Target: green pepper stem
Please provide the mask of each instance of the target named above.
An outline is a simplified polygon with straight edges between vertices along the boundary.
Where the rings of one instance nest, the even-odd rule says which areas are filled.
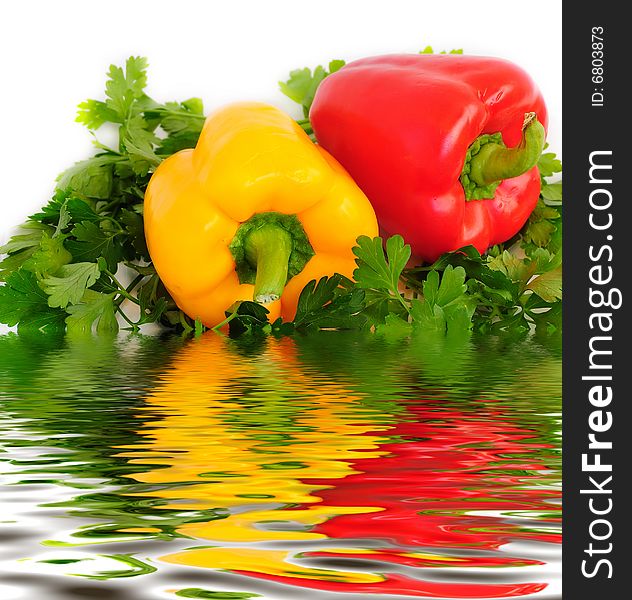
[[[245,258],[256,271],[253,297],[255,301],[264,304],[277,300],[281,295],[288,278],[288,268],[290,255],[292,251],[292,238],[289,232],[276,224],[266,224],[248,233],[244,242]]]
[[[535,166],[539,159],[543,149],[546,135],[543,125],[537,120],[536,113],[532,112],[525,114],[522,130],[522,137],[520,143],[511,149],[500,144],[494,143],[485,144],[475,156],[471,159],[469,176],[471,180],[481,187],[502,180],[519,176]]]

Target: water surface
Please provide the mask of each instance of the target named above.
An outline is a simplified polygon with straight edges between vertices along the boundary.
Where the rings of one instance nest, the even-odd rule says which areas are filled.
[[[559,340],[416,336],[411,339],[354,333],[331,332],[297,337],[233,340],[210,332],[196,339],[138,336],[57,338],[8,335],[0,337],[0,415],[3,451],[0,455],[0,598],[130,598],[296,599],[425,598],[560,598],[560,448],[561,368]]]

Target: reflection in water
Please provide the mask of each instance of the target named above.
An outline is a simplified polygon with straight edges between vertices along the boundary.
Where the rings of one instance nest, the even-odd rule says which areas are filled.
[[[531,339],[521,341],[423,337],[406,340],[333,332],[293,338],[232,340],[211,333],[187,342],[166,338],[28,340],[10,335],[0,339],[0,406],[4,408],[7,496],[20,495],[10,506],[15,522],[31,534],[15,546],[5,568],[11,572],[18,558],[27,573],[69,578],[66,574],[84,575],[109,587],[145,575],[160,592],[187,597],[231,598],[264,597],[328,597],[337,593],[435,598],[506,598],[559,593],[559,576],[553,564],[560,556],[559,461],[560,353]],[[199,574],[215,574],[201,588]]]

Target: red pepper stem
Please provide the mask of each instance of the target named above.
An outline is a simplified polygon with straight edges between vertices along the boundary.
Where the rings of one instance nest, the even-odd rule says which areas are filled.
[[[244,242],[245,258],[256,271],[253,299],[257,302],[265,304],[278,300],[282,293],[288,277],[288,270],[289,260],[293,245],[292,238],[289,232],[276,224],[266,224],[248,233]]]
[[[501,144],[491,143],[483,145],[478,153],[471,158],[469,178],[479,186],[483,186],[506,179],[516,177],[526,172],[536,165],[543,150],[546,134],[543,126],[537,119],[536,113],[532,112],[525,114],[520,144],[512,148],[508,148]]]

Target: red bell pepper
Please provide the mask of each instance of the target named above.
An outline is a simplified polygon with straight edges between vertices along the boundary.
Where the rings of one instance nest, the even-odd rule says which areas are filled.
[[[413,254],[426,261],[433,261],[441,254],[471,244],[482,253],[492,245],[506,241],[519,231],[536,205],[540,190],[540,177],[536,165],[546,138],[547,112],[542,95],[528,74],[512,63],[498,58],[454,55],[420,55],[379,56],[354,61],[324,79],[317,91],[310,112],[310,119],[318,142],[341,162],[372,202],[384,235],[401,234],[412,247]]]

